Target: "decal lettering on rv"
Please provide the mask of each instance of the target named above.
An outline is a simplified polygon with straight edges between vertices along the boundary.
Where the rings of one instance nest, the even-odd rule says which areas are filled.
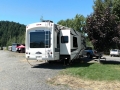
[[[37,32],[44,32],[44,30],[34,30]]]

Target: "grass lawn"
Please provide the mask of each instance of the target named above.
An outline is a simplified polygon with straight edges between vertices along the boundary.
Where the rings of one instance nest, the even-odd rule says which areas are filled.
[[[120,90],[120,62],[112,62],[104,61],[106,62],[102,62],[102,64],[95,62],[81,62],[83,63],[77,62],[67,67],[56,76],[47,80],[50,84],[57,85],[62,85],[71,87],[73,90],[75,89],[80,90],[78,89],[83,90]]]
[[[76,76],[82,79],[91,80],[104,81],[102,80],[109,81],[109,80],[112,81],[110,80],[120,81],[120,64],[106,64],[92,63],[82,63],[78,64],[72,65],[71,66],[66,68],[66,69],[61,72],[63,75],[71,75],[76,77]]]

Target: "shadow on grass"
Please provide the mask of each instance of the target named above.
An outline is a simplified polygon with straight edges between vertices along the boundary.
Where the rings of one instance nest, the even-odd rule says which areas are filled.
[[[120,61],[113,61],[115,60],[107,61],[101,60],[100,63],[103,64],[110,64],[119,65],[120,63]]]
[[[95,63],[74,63],[69,66],[70,67],[88,67],[93,64]]]
[[[32,67],[33,68],[42,68],[46,69],[44,68],[49,69],[64,69],[70,67],[88,67],[92,64],[94,63],[87,63],[93,59],[83,58],[82,58],[80,59],[75,60],[68,65],[64,65],[64,63],[62,62],[53,61],[49,63],[45,62],[47,63],[44,63],[38,64]]]
[[[51,69],[59,69],[57,70],[61,69],[65,69],[67,67],[65,66],[60,62],[54,61],[49,62],[51,63],[46,62],[44,63],[38,64],[32,67],[33,68],[38,68]]]
[[[70,65],[69,67],[88,67],[93,64],[95,63],[87,63],[93,60],[91,59],[86,58],[82,58],[80,59],[74,60]]]

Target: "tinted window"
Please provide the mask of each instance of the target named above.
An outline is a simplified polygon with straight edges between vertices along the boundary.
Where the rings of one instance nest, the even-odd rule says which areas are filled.
[[[42,32],[30,32],[30,48],[49,48],[50,46],[50,37],[51,39],[50,31],[46,31],[46,34],[45,31],[40,31]]]
[[[73,37],[73,47],[78,47],[77,41],[77,37]]]
[[[86,47],[85,51],[86,50],[92,50],[92,47]]]
[[[59,34],[57,34],[57,47],[58,49],[60,44],[58,43],[60,43],[59,40]]]
[[[68,43],[68,36],[61,36],[61,43]]]
[[[110,51],[117,51],[119,50],[113,49]]]
[[[19,46],[21,44],[12,44],[12,46]]]

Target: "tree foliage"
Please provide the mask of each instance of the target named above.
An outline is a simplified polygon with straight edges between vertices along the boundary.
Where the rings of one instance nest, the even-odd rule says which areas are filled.
[[[98,9],[100,13],[104,12],[104,9],[109,8],[107,7],[112,8],[113,8],[113,1],[115,0],[96,0],[94,1],[94,5],[93,8],[95,12],[97,8],[97,11]]]
[[[120,21],[120,0],[113,0],[113,13],[118,17],[118,21]]]
[[[74,18],[70,19],[62,20],[59,21],[58,24],[72,28],[75,30],[80,31],[78,32],[83,32],[83,27],[85,24],[85,17],[82,15],[77,14]]]
[[[24,43],[25,41],[25,25],[14,22],[6,21],[0,21],[0,46],[6,46],[11,45],[11,44],[16,42],[17,43]]]
[[[120,38],[119,40],[120,34],[120,26],[118,20],[117,22],[117,18],[116,15],[112,14],[111,2],[108,2],[110,3],[107,2],[111,0],[96,0],[94,11],[94,13],[88,16],[87,20],[86,21],[86,27],[84,28],[86,31],[88,35],[88,36],[92,42],[93,45],[96,50],[101,51],[107,51],[111,48],[116,48],[120,46],[119,44],[120,42]],[[103,7],[100,7],[101,6]]]

